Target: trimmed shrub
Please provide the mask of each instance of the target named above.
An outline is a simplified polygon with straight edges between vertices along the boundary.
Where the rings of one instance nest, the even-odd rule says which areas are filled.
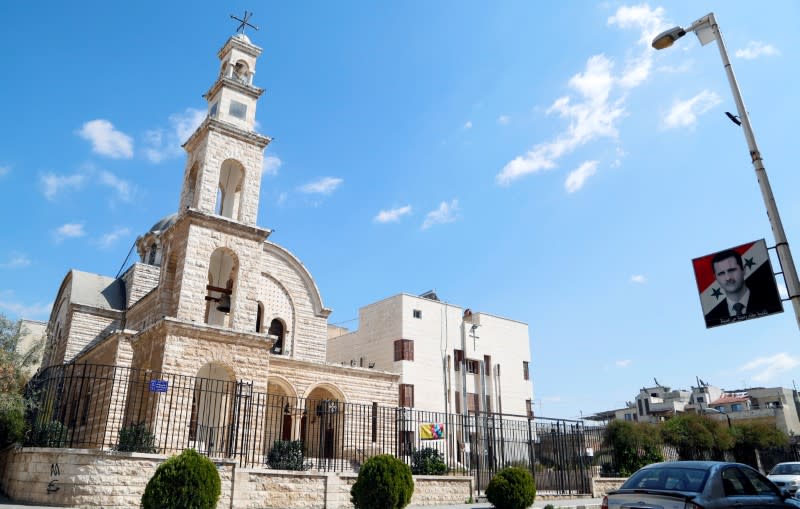
[[[433,448],[424,448],[419,450],[415,450],[412,454],[411,461],[411,470],[413,475],[444,475],[448,470],[441,453]]]
[[[414,484],[411,470],[408,465],[391,455],[382,454],[371,457],[362,465],[355,483],[351,489],[351,501],[357,509],[401,509],[408,505],[414,490]]]
[[[123,427],[120,431],[116,450],[120,452],[129,452],[156,453],[155,442],[155,436],[149,431],[144,423],[140,423],[127,427]]]
[[[30,439],[30,445],[37,447],[63,448],[67,446],[67,440],[68,428],[59,421],[53,420],[52,421],[37,424],[32,431]]]
[[[494,505],[497,509],[525,509],[534,503],[536,491],[534,479],[528,470],[516,467],[508,467],[499,471],[491,480],[486,490],[486,494],[488,501]]]
[[[269,452],[267,459],[267,463],[270,468],[285,470],[296,470],[300,471],[309,469],[312,466],[310,462],[306,463],[303,448],[303,442],[299,440],[291,441],[276,440],[273,444],[272,448]]]
[[[173,456],[160,465],[153,476],[148,482],[141,500],[141,509],[214,509],[221,494],[221,483],[219,475],[213,462],[192,449],[187,449],[177,456]]]
[[[10,393],[12,394],[0,394],[0,449],[12,444],[19,443],[23,440],[26,426],[24,415],[25,408],[23,399],[21,395]]]

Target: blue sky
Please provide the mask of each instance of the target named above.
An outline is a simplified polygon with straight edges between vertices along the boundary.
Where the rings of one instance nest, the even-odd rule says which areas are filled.
[[[236,28],[229,15],[251,10],[261,30],[249,36],[263,50],[253,82],[266,90],[258,105],[259,132],[276,138],[267,150],[258,224],[276,230],[271,238],[296,254],[312,272],[335,322],[353,328],[359,307],[399,292],[420,293],[433,288],[444,301],[529,323],[537,414],[571,418],[621,406],[654,379],[675,388],[688,388],[697,377],[726,389],[794,384],[800,363],[798,328],[789,304],[782,315],[705,330],[690,259],[762,237],[774,244],[743,134],[723,113],[735,109],[717,50],[688,35],[667,51],[656,52],[648,46],[653,33],[714,11],[722,28],[790,241],[800,259],[800,181],[795,160],[800,4],[787,1],[758,4],[743,1],[647,3],[422,1],[392,2],[143,2],[1,3],[0,62],[6,120],[0,124],[0,192],[5,204],[0,249],[0,313],[45,320],[59,284],[69,268],[116,275],[136,237],[177,207],[185,160],[180,146],[205,112],[204,94],[218,71],[217,51]]]

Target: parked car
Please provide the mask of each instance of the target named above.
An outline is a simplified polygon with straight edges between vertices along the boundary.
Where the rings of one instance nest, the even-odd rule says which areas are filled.
[[[617,490],[609,492],[602,502],[602,509],[645,508],[682,509],[707,509],[730,508],[745,509],[768,508],[800,508],[800,500],[793,498],[787,490],[781,490],[768,479],[753,468],[739,463],[704,461],[678,461],[652,464],[637,471]]]
[[[787,489],[791,494],[795,495],[800,485],[800,462],[784,462],[774,466],[767,476],[778,488]]]

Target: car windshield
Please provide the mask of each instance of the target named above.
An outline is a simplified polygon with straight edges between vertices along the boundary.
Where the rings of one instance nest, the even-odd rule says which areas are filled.
[[[708,473],[706,469],[698,468],[690,468],[678,466],[664,466],[662,467],[641,469],[628,479],[621,487],[623,489],[646,489],[680,491],[691,492],[700,492],[703,490]]]
[[[775,466],[769,475],[800,475],[800,463],[795,464],[779,464]]]

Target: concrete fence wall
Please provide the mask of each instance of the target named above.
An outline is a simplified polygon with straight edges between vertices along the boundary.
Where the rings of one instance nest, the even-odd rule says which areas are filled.
[[[94,450],[35,448],[10,448],[0,452],[0,489],[15,501],[69,507],[120,509],[136,509],[149,479],[166,456],[153,454],[107,452]],[[358,476],[349,473],[303,472],[240,468],[234,461],[215,461],[222,481],[222,493],[217,509],[296,509],[352,509],[349,491]],[[426,505],[462,503],[469,498],[473,488],[471,476],[415,476],[415,488],[411,504]]]

